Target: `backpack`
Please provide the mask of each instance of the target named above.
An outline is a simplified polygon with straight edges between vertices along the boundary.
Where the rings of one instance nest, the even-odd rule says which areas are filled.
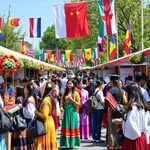
[[[99,90],[91,96],[88,100],[88,111],[91,112],[91,111],[96,109],[98,106],[100,100],[98,100],[96,96],[99,91]]]

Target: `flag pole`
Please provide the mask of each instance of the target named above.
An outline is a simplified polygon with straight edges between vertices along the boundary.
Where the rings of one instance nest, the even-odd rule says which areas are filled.
[[[116,15],[117,23],[116,21],[117,29],[117,60],[119,57],[119,51],[118,38],[118,16],[116,11]]]
[[[109,59],[108,58],[109,53],[108,46],[108,35],[107,38],[107,63]]]
[[[141,38],[142,46],[142,51],[144,48],[143,38],[144,34],[144,23],[143,10],[143,0],[141,0],[141,16],[142,14],[141,19],[141,25],[142,31],[141,29],[142,33],[142,40]]]

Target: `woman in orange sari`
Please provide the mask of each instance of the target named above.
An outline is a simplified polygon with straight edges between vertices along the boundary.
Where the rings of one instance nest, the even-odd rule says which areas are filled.
[[[42,118],[42,120],[43,118],[45,123],[47,134],[39,137],[35,139],[35,141],[34,150],[58,150],[57,142],[56,139],[56,135],[54,121],[52,115],[53,112],[56,108],[54,100],[50,94],[51,93],[47,94],[41,103],[39,107],[39,110],[34,112],[36,113],[35,114]],[[45,87],[48,88],[48,85]],[[47,89],[44,90],[48,91]]]

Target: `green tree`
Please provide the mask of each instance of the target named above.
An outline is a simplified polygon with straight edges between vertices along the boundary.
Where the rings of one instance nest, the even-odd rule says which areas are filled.
[[[57,39],[55,38],[55,34],[54,25],[53,25],[49,27],[48,27],[44,33],[44,34],[41,40],[42,40],[40,43],[40,49],[45,49],[43,50],[50,49],[55,50],[59,49],[63,50],[70,49],[71,47],[71,41],[68,39]]]
[[[2,25],[2,40],[0,41],[0,45],[9,49],[16,51],[21,52],[21,50],[20,45],[19,47],[16,43],[21,40],[21,39],[25,34],[26,33],[22,34],[22,29],[17,27],[18,28],[12,27],[8,24],[8,21],[10,17],[10,8],[9,6],[8,15],[6,18],[5,15],[0,16],[3,18]]]

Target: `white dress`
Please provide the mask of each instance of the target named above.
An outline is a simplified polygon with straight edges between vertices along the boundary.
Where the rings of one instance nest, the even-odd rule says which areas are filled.
[[[150,113],[147,111],[146,113],[144,109],[139,109],[135,106],[132,106],[132,110],[127,113],[127,116],[126,121],[123,122],[122,127],[125,138],[126,137],[132,140],[134,140],[141,136],[142,133],[145,133],[147,141],[147,143],[149,143],[150,127],[149,121],[150,117]]]

